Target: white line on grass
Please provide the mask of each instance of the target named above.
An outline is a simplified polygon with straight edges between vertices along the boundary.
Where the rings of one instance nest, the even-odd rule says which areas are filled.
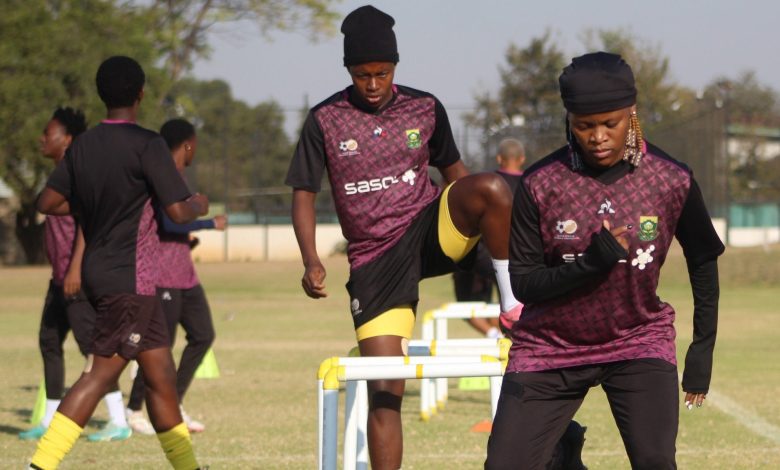
[[[707,398],[705,404],[709,402],[713,406],[719,409],[753,432],[777,444],[780,444],[780,428],[747,409],[734,400],[725,395],[710,389],[707,394]],[[679,379],[682,380],[681,374]]]

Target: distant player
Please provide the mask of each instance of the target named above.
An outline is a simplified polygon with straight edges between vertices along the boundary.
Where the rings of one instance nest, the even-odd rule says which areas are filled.
[[[65,374],[63,344],[69,331],[73,330],[73,335],[82,354],[86,356],[91,338],[96,315],[81,289],[81,270],[84,247],[84,237],[72,215],[52,216],[45,218],[45,243],[47,256],[52,266],[52,274],[42,315],[39,333],[39,346],[43,358],[46,399],[44,416],[38,425],[19,434],[21,440],[37,440],[45,433],[61,400],[64,389]],[[64,158],[65,152],[73,140],[88,127],[82,111],[67,107],[56,109],[47,124],[40,139],[42,154],[58,163]],[[89,440],[122,440],[130,437],[131,431],[127,424],[122,407],[122,395],[115,383],[113,390],[104,397],[110,418],[105,428],[89,436]]]
[[[208,200],[202,195],[191,195],[175,166],[165,141],[156,133],[140,127],[135,123],[143,93],[145,75],[138,63],[130,58],[116,55],[100,64],[96,78],[97,90],[107,109],[107,119],[82,135],[74,142],[50,178],[37,203],[40,212],[57,215],[76,214],[83,228],[86,245],[82,272],[86,294],[98,313],[87,365],[82,375],[65,396],[32,458],[31,468],[49,470],[56,468],[75,443],[104,391],[115,382],[130,359],[137,359],[147,383],[147,405],[165,455],[175,469],[190,470],[198,468],[187,428],[181,418],[175,386],[175,368],[161,304],[155,295],[158,275],[157,259],[159,240],[152,205],[153,198],[175,222],[186,223],[208,212]]]
[[[186,344],[177,368],[177,390],[180,405],[198,367],[215,338],[215,334],[209,305],[196,273],[190,252],[191,247],[190,232],[203,229],[225,230],[228,221],[223,214],[208,220],[199,220],[183,225],[175,223],[159,208],[156,213],[160,231],[160,247],[158,256],[160,272],[157,293],[164,310],[172,346],[175,341],[177,326],[181,324],[186,334]],[[163,125],[160,132],[170,149],[177,168],[181,172],[192,163],[197,147],[197,136],[192,124],[182,119],[172,119]],[[138,374],[134,382],[128,405],[128,420],[134,431],[144,434],[153,434],[154,430],[141,411],[144,397],[144,382],[142,374]],[[181,411],[184,421],[190,432],[201,432],[205,430],[205,424],[191,418],[181,406]]]
[[[493,295],[495,280],[495,274],[490,255],[481,242],[477,247],[477,254],[475,264],[469,269],[460,269],[452,273],[456,299],[459,302],[473,301],[489,303],[493,301]],[[506,138],[499,143],[496,161],[499,167],[496,171],[508,184],[512,193],[514,193],[522,175],[522,168],[526,158],[523,144],[518,139]],[[503,323],[499,324],[499,319],[475,318],[470,318],[466,321],[477,331],[489,338],[498,338],[503,337],[502,330],[507,331],[511,328],[511,324],[518,318],[505,315],[500,317]],[[518,308],[515,312],[519,315],[520,311]]]

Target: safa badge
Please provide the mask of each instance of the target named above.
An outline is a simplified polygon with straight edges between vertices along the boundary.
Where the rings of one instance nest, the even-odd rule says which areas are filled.
[[[639,228],[639,232],[638,236],[640,240],[647,241],[651,241],[656,239],[658,235],[658,216],[640,216]]]

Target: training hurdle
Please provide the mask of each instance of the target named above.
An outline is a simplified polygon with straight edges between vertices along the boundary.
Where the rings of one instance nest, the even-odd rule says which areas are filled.
[[[410,340],[408,352],[409,356],[455,356],[484,355],[491,356],[501,361],[507,359],[512,342],[506,339],[475,338],[473,339],[429,340]],[[420,418],[424,421],[428,421],[432,415],[436,414],[438,410],[443,408],[447,398],[447,379],[430,379],[420,380]],[[497,396],[499,389],[491,389],[491,396]]]
[[[440,341],[436,340],[410,340],[408,348],[408,356],[438,356],[442,357],[457,356],[480,356],[484,355],[494,357],[500,361],[507,360],[512,341],[505,339],[475,338],[473,339],[457,339]],[[438,402],[437,394],[434,379],[425,379],[420,381],[420,416],[423,421],[428,421],[432,415],[437,413],[438,409],[443,408],[444,402]],[[491,387],[491,399],[496,401],[500,391],[500,387]],[[358,347],[354,347],[348,354],[349,357],[359,357]],[[447,385],[446,381],[443,386]]]
[[[423,315],[421,330],[423,340],[452,341],[448,336],[448,320],[453,319],[486,318],[497,318],[500,313],[500,306],[496,304],[487,304],[483,302],[450,302],[439,308],[428,311]],[[439,410],[443,408],[448,398],[448,382],[447,378],[425,380],[421,387],[421,393],[429,393],[434,396],[424,400],[421,395],[421,420],[427,420]],[[428,408],[422,408],[424,402]]]
[[[318,449],[319,469],[324,470],[337,469],[338,427],[338,395],[340,384],[345,381],[347,390],[345,417],[344,469],[368,468],[366,439],[367,401],[366,380],[421,379],[429,378],[490,377],[495,389],[499,389],[506,363],[492,356],[452,356],[448,357],[432,356],[392,356],[388,357],[333,357],[322,362],[318,371]],[[496,412],[497,400],[491,400],[492,414]]]

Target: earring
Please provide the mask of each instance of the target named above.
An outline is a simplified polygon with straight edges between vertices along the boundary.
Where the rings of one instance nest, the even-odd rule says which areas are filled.
[[[630,126],[627,135],[625,145],[625,150],[623,160],[629,162],[634,167],[638,167],[643,156],[642,149],[642,133],[640,128],[636,111],[632,111],[630,118]]]

